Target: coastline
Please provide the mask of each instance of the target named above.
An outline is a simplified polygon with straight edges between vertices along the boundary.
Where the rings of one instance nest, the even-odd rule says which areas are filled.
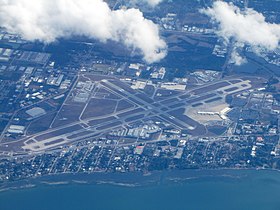
[[[121,174],[113,173],[104,173],[82,174],[67,174],[51,175],[10,182],[0,185],[0,193],[9,191],[20,190],[44,186],[81,185],[112,185],[122,187],[141,187],[165,184],[173,184],[185,182],[203,182],[212,180],[217,181],[223,181],[232,182],[249,178],[252,174],[257,175],[270,174],[272,175],[279,174],[279,183],[280,181],[280,175],[279,170],[267,169],[188,169],[186,170],[177,170],[155,171],[148,174],[149,175],[138,172]]]

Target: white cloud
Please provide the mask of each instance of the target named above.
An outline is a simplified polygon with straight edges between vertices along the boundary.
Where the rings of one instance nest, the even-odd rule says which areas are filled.
[[[238,42],[234,42],[231,51],[230,59],[229,62],[235,65],[239,66],[243,64],[247,63],[247,59],[240,54],[244,47],[244,43]]]
[[[163,0],[130,0],[130,3],[133,5],[142,4],[146,4],[150,6],[150,7],[154,7],[161,3]]]
[[[164,0],[141,0],[147,3],[151,6],[153,7],[156,6]]]
[[[243,57],[235,50],[231,53],[230,63],[234,64],[238,66],[242,65],[243,64],[247,63],[247,59]]]
[[[37,40],[47,43],[51,43],[59,38],[68,37],[75,35],[82,35],[99,40],[103,42],[111,40],[123,43],[129,48],[139,51],[143,56],[145,61],[149,63],[156,62],[165,57],[167,52],[167,47],[165,41],[160,38],[158,26],[151,21],[144,18],[143,14],[137,9],[118,10],[113,11],[108,7],[107,3],[102,0],[37,0],[33,1],[29,0],[0,0],[0,26],[4,27],[11,32],[20,34],[25,38],[32,41]]]
[[[266,22],[265,17],[260,13],[250,8],[247,8],[241,11],[236,5],[235,7],[232,3],[228,3],[220,1],[213,2],[212,8],[208,8],[201,11],[203,13],[211,17],[212,21],[218,24],[218,29],[217,34],[223,38],[227,43],[231,40],[235,42],[239,45],[247,45],[251,47],[257,53],[259,48],[271,51],[276,49],[279,47],[280,37],[280,24],[270,23]],[[231,57],[240,57],[235,55]]]

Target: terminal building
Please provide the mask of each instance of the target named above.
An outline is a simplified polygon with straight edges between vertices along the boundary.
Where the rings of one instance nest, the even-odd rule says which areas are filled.
[[[10,125],[9,130],[8,128],[8,133],[13,134],[19,134],[17,135],[22,134],[23,134],[25,129],[25,127],[24,126],[16,125]]]

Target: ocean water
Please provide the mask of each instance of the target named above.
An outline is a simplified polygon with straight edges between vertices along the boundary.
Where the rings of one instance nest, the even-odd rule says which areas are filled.
[[[244,210],[280,210],[280,173],[269,171],[263,172],[257,171],[251,172],[240,178],[223,177],[201,178],[176,182],[166,181],[159,183],[137,187],[128,187],[105,184],[87,184],[73,184],[54,186],[41,185],[34,188],[8,191],[0,193],[0,210]]]

